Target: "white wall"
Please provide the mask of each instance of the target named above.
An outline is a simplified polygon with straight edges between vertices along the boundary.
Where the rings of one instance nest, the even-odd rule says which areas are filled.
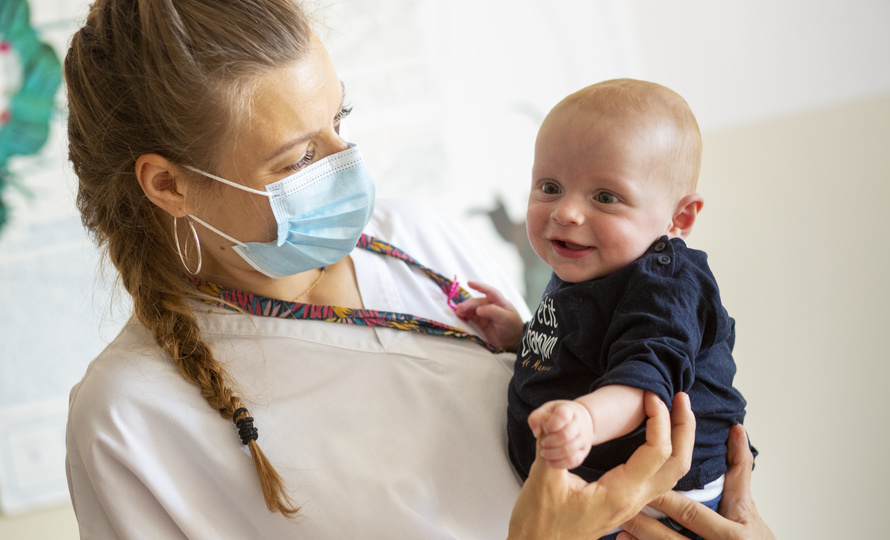
[[[890,218],[884,207],[890,196],[890,92],[879,96],[706,134],[701,186],[707,204],[689,243],[707,250],[728,310],[737,319],[737,386],[749,401],[746,426],[755,445],[761,450],[753,479],[757,505],[779,538],[853,538],[886,536],[881,516],[888,480],[884,452],[890,442],[890,426],[881,416],[890,406],[890,354],[882,337],[890,323],[890,283]]]
[[[532,0],[345,0],[315,3],[330,29],[324,33],[355,110],[347,126],[369,159],[382,194],[430,199],[458,214],[492,249],[518,284],[523,278],[518,255],[498,238],[482,211],[501,197],[515,222],[523,219],[532,144],[537,126],[549,107],[569,92],[606,77],[633,76],[662,82],[684,94],[696,112],[705,134],[705,159],[701,187],[708,203],[690,243],[708,249],[730,311],[738,320],[738,385],[749,400],[748,428],[762,453],[755,475],[756,501],[779,537],[814,538],[844,536],[841,531],[881,535],[876,517],[885,475],[878,449],[887,443],[886,422],[869,420],[889,405],[883,395],[887,355],[877,337],[886,325],[887,224],[879,205],[888,195],[887,141],[890,44],[890,3],[883,0],[713,2],[705,0],[570,0],[548,3]],[[0,318],[0,341],[64,347],[53,372],[42,355],[0,354],[0,386],[32,392],[15,398],[15,406],[65,393],[121,320],[108,312],[105,296],[93,301],[85,290],[95,275],[95,256],[79,232],[72,204],[74,182],[62,163],[65,144],[57,132],[41,161],[43,173],[26,178],[27,186],[45,186],[52,195],[36,202],[16,198],[19,218],[0,240],[0,298],[30,290],[50,303],[61,296],[70,302],[65,320],[48,319],[80,341],[60,344],[45,339],[44,303],[21,302],[23,316]],[[59,51],[86,3],[80,0],[32,0],[36,20]],[[0,536],[27,537],[20,527],[46,527],[51,521],[36,515],[0,519]],[[33,529],[35,537],[75,537],[69,520],[59,530]],[[10,263],[21,250],[31,254],[27,268]],[[45,292],[46,278],[63,288]],[[32,267],[50,272],[35,281]],[[27,170],[35,162],[23,160],[16,165]],[[850,440],[865,445],[850,452]]]
[[[817,1],[797,0],[748,0],[740,2],[634,0],[625,3],[632,19],[633,39],[641,75],[672,87],[686,97],[698,116],[704,132],[730,127],[880,94],[890,88],[890,70],[886,68],[890,55],[890,3],[885,0]]]

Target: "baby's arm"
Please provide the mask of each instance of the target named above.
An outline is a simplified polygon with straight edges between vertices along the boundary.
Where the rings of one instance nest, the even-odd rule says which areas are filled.
[[[607,385],[572,401],[559,400],[546,403],[534,411],[528,418],[529,426],[542,445],[541,455],[552,468],[571,469],[581,466],[591,447],[627,434],[641,425],[645,418],[643,400],[644,390],[620,385]]]
[[[514,352],[518,347],[524,328],[524,322],[516,309],[495,289],[479,282],[469,281],[467,286],[484,294],[484,297],[473,297],[456,305],[455,312],[459,318],[477,325],[484,335],[488,342],[497,347]]]

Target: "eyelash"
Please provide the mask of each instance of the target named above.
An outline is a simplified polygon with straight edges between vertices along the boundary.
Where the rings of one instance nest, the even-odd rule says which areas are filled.
[[[295,172],[309,165],[315,157],[315,148],[310,147],[301,159],[296,163],[286,166],[285,169],[289,171]],[[334,119],[334,123],[335,127],[338,127],[343,118],[347,117],[353,111],[353,107],[344,103]]]
[[[315,154],[315,149],[310,147],[301,159],[296,163],[288,166],[284,169],[295,172],[305,167],[311,163],[314,158]]]
[[[349,104],[344,101],[342,106],[335,119],[336,124],[339,125],[340,121],[351,114],[353,107]],[[345,101],[345,94],[344,99]]]

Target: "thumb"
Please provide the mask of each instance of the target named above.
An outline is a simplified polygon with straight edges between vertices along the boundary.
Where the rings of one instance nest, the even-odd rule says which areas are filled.
[[[547,486],[548,491],[562,485],[566,485],[568,473],[566,469],[556,469],[549,466],[546,461],[541,456],[542,445],[539,437],[536,442],[536,455],[529,472],[529,476],[526,482],[532,482],[542,487]]]

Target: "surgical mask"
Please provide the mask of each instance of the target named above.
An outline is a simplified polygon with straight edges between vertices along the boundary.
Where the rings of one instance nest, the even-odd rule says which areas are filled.
[[[278,226],[277,240],[266,243],[254,242],[242,242],[226,234],[193,215],[188,216],[235,245],[231,247],[256,270],[272,278],[280,278],[332,264],[344,258],[353,250],[373,212],[375,193],[374,183],[366,168],[358,147],[350,143],[350,148],[326,157],[289,176],[265,186],[265,191],[253,189],[188,166],[186,168],[215,180],[248,192],[268,197]]]

